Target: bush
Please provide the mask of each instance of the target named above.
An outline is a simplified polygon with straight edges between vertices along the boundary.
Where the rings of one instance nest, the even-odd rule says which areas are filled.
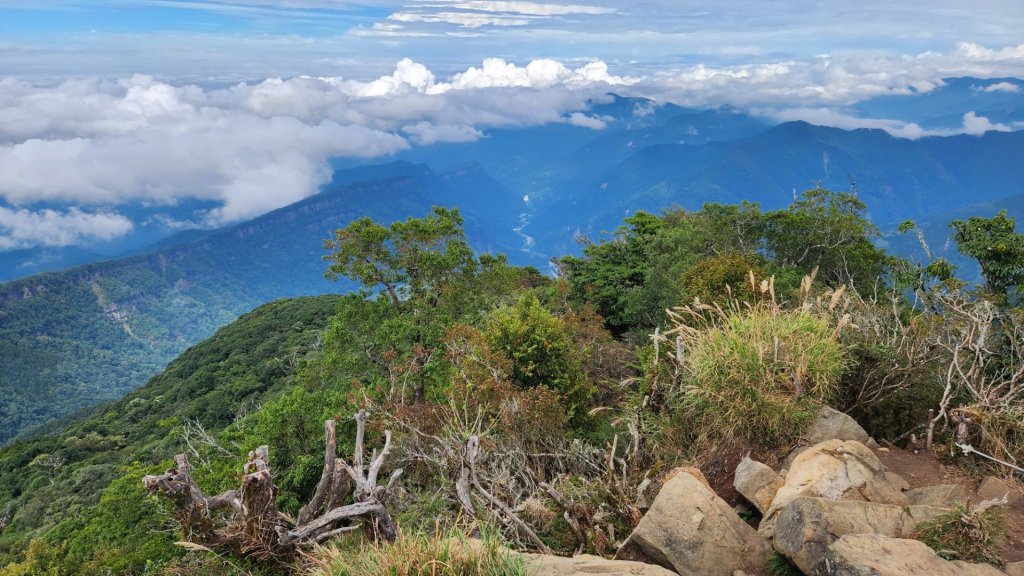
[[[546,309],[534,295],[528,294],[513,305],[501,307],[494,311],[488,319],[484,331],[484,338],[490,350],[505,357],[509,364],[509,375],[514,384],[524,390],[542,386],[556,393],[565,403],[569,417],[577,422],[592,392],[583,372],[583,354],[570,337],[564,322]]]
[[[314,565],[310,571],[311,576],[526,576],[525,560],[511,555],[492,538],[485,537],[482,541],[468,541],[464,535],[451,531],[447,532],[438,530],[432,538],[422,534],[405,535],[395,543],[372,544],[362,543],[354,550],[347,550],[332,546],[318,549],[313,558]]]
[[[836,385],[847,365],[847,356],[828,320],[804,307],[794,310],[782,310],[769,301],[751,306],[734,305],[728,310],[706,306],[678,309],[674,332],[682,337],[683,388],[679,403],[680,414],[699,435],[715,434],[718,438],[742,440],[755,445],[770,446],[795,437],[834,393]],[[695,326],[687,325],[687,316]]]
[[[984,562],[1001,564],[1000,551],[1007,529],[1007,525],[1003,508],[998,506],[970,510],[961,505],[920,525],[917,538],[935,550],[937,554],[948,560],[960,560],[970,562]]]

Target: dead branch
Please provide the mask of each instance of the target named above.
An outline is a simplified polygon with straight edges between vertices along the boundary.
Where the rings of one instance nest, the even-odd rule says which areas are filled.
[[[393,472],[386,486],[377,486],[377,479],[390,451],[391,433],[386,431],[384,446],[380,453],[372,453],[368,467],[363,464],[365,428],[369,417],[364,410],[356,415],[356,445],[351,466],[336,456],[335,421],[325,421],[325,457],[322,475],[312,498],[300,511],[297,523],[294,527],[276,507],[277,491],[269,463],[269,447],[262,446],[250,452],[244,468],[241,487],[213,497],[206,496],[192,478],[187,456],[183,453],[175,457],[176,467],[159,476],[146,476],[142,481],[150,493],[159,492],[170,500],[187,541],[205,546],[215,551],[281,562],[293,559],[300,547],[358,529],[347,522],[359,518],[367,518],[373,535],[386,540],[395,540],[398,534],[394,521],[385,504],[403,470]],[[218,522],[211,512],[231,508],[233,517],[226,523]],[[352,488],[352,504],[341,506],[347,492]]]
[[[463,464],[468,470],[468,476],[472,484],[477,491],[495,510],[495,514],[513,523],[532,541],[539,551],[545,554],[553,554],[553,552],[527,523],[520,518],[505,504],[482,486],[475,472],[475,463],[480,451],[479,446],[479,437],[473,435],[467,442]]]

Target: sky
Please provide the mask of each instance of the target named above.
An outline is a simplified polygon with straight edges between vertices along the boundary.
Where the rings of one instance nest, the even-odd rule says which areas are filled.
[[[861,118],[853,105],[876,96],[929,92],[951,76],[1024,77],[1024,3],[1019,0],[949,0],[915,1],[693,0],[409,0],[0,0],[0,250],[81,244],[116,239],[138,226],[124,207],[198,201],[209,207],[179,225],[217,226],[250,218],[312,194],[329,179],[331,157],[380,158],[411,147],[482,138],[491,128],[566,121],[600,130],[605,123],[586,112],[587,100],[611,91],[692,106],[733,105],[777,121],[799,119],[846,128],[875,127],[909,139],[930,133],[903,118]],[[1014,129],[970,112],[960,133]],[[992,82],[993,90],[1019,90],[1016,85]]]

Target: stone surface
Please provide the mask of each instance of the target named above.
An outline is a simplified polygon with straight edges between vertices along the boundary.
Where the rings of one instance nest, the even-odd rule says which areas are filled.
[[[845,535],[828,547],[823,558],[812,574],[816,576],[1006,576],[993,566],[945,560],[936,555],[928,546],[917,540],[891,538],[870,534]]]
[[[801,497],[794,500],[779,514],[774,533],[773,543],[774,549],[787,557],[806,574],[811,574],[824,556],[828,546],[841,536],[851,534],[873,533],[896,538],[909,538],[913,536],[918,524],[943,513],[946,509],[927,506],[912,506],[906,507],[853,500],[837,501],[819,498]]]
[[[785,479],[765,464],[753,460],[748,457],[744,458],[736,468],[733,487],[750,502],[763,514],[769,509],[776,493],[785,483]]]
[[[909,504],[907,497],[886,477],[885,468],[874,454],[864,445],[855,441],[827,440],[809,448],[794,459],[785,477],[785,483],[776,495],[769,510],[765,514],[759,529],[764,536],[771,537],[778,513],[795,499],[802,496],[817,497],[833,500],[858,500],[905,506]]]
[[[911,486],[902,476],[890,470],[885,470],[885,478],[895,487],[899,490],[904,492],[910,490]]]
[[[913,505],[924,505],[948,508],[967,503],[967,494],[961,485],[938,485],[919,488],[908,491],[904,493]]]
[[[801,436],[799,444],[787,455],[783,462],[783,468],[788,468],[793,459],[810,446],[829,440],[847,440],[854,441],[864,444],[875,444],[867,432],[851,417],[828,406],[823,406],[819,411],[815,419]]]
[[[988,476],[983,480],[978,489],[977,494],[978,502],[991,499],[1000,499],[1006,494],[1008,506],[1013,506],[1022,501],[1024,498],[1016,487],[1001,479],[993,476]]]
[[[520,554],[526,561],[527,572],[533,576],[582,576],[596,574],[607,576],[676,576],[674,572],[660,566],[629,561],[617,560],[612,560],[590,555],[581,555],[572,558],[531,554]]]
[[[1015,562],[1009,563],[1004,567],[1004,571],[1007,576],[1024,576],[1024,561],[1019,562]]]
[[[727,504],[692,474],[680,472],[666,482],[643,518],[615,556],[619,559],[647,559],[681,574],[698,574],[702,576],[732,576],[736,569],[758,574],[763,572],[769,548],[754,529],[743,522]]]

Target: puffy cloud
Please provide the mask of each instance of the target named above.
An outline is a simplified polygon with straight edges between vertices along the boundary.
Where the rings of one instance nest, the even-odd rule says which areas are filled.
[[[963,120],[963,131],[967,134],[976,136],[980,136],[989,131],[998,131],[1007,132],[1012,130],[1009,126],[999,123],[993,123],[987,118],[983,116],[978,116],[973,110],[964,115]]]
[[[1003,81],[986,86],[978,89],[981,91],[988,93],[999,92],[1014,93],[1018,93],[1022,91],[1020,85],[1009,82]]]
[[[604,130],[607,126],[607,122],[602,118],[591,116],[579,112],[575,112],[570,114],[567,120],[569,124],[594,130]]]
[[[126,234],[133,229],[133,223],[127,218],[114,212],[101,212],[89,213],[73,208],[63,212],[50,209],[35,211],[24,209],[16,209],[0,206],[0,250],[5,250],[38,246],[59,247],[77,244],[84,240],[109,240]]]

